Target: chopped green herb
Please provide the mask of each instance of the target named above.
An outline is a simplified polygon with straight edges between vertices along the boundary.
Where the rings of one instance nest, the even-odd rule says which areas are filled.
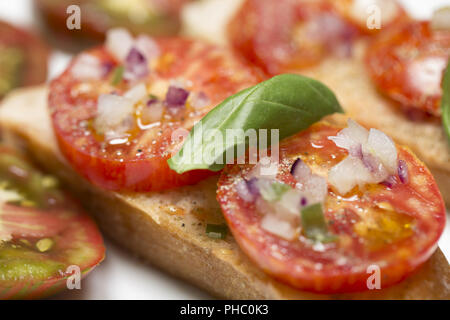
[[[280,182],[274,182],[267,186],[262,186],[260,189],[261,196],[267,201],[272,202],[279,201],[282,197],[284,193],[285,193],[292,188],[288,185]]]
[[[121,82],[123,78],[124,68],[123,66],[119,66],[115,68],[113,72],[113,76],[111,82],[112,85],[117,85]]]
[[[219,225],[215,224],[207,224],[206,229],[206,233],[208,237],[216,239],[225,239],[225,238],[227,234],[228,230],[227,226],[223,224]]]
[[[301,210],[301,217],[302,229],[305,236],[310,239],[316,241],[324,243],[335,241],[337,237],[329,233],[327,224],[324,217],[322,206],[320,203],[318,203],[306,207]]]

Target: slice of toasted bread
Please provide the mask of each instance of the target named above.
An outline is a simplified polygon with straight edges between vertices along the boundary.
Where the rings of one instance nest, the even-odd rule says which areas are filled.
[[[96,218],[104,232],[117,242],[148,261],[173,275],[184,279],[206,290],[215,296],[234,299],[345,299],[450,299],[450,267],[439,248],[419,271],[401,283],[389,288],[358,293],[337,295],[321,295],[295,290],[269,277],[256,267],[241,251],[230,234],[225,240],[216,240],[208,238],[205,234],[205,224],[224,222],[219,206],[215,199],[217,177],[213,177],[194,186],[189,186],[166,192],[130,194],[105,191],[98,188],[85,181],[68,166],[58,150],[50,123],[46,106],[47,94],[46,86],[16,91],[5,100],[0,108],[0,123],[6,134],[18,143],[23,143],[33,158],[48,170],[58,175],[77,196]]]

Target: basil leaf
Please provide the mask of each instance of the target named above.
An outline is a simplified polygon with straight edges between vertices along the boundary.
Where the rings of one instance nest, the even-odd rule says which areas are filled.
[[[117,85],[121,82],[123,78],[124,68],[123,66],[119,66],[114,69],[112,78],[111,83],[113,85]]]
[[[317,203],[306,207],[301,210],[301,217],[302,229],[305,236],[310,239],[320,242],[324,243],[331,242],[338,238],[328,232],[328,227],[323,214],[322,205],[319,203]]]
[[[259,142],[259,129],[279,129],[279,139],[283,139],[309,127],[326,115],[343,111],[333,92],[320,82],[303,76],[291,74],[281,74],[229,97],[211,111],[193,127],[179,152],[168,161],[170,168],[180,173],[196,169],[208,169],[214,171],[219,171],[224,167],[226,151],[232,148],[236,149],[240,145],[248,146],[248,142],[244,134],[240,135],[231,142],[224,138],[224,143],[217,143],[216,137],[211,135],[211,130],[215,130],[220,133],[222,137],[226,136],[227,129],[237,129],[244,132],[251,128],[255,130]],[[213,160],[209,161],[211,150],[215,150]],[[270,141],[266,144],[270,146]]]
[[[450,64],[448,64],[444,74],[443,83],[443,94],[441,102],[442,118],[442,120],[443,126],[449,140],[448,141],[450,144]]]
[[[260,186],[259,193],[260,191],[262,197],[267,201],[272,202],[279,201],[282,197],[284,193],[285,193],[292,188],[288,185],[283,183],[278,182],[274,182],[267,185],[263,184]]]

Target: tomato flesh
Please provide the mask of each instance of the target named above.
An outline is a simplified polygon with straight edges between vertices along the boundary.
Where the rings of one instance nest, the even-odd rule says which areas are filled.
[[[169,168],[167,161],[181,145],[179,139],[172,139],[172,133],[181,128],[188,130],[211,109],[229,96],[260,81],[261,74],[230,51],[200,42],[177,38],[157,39],[158,46],[161,52],[160,56],[151,62],[153,66],[148,77],[144,82],[151,94],[157,87],[166,86],[172,81],[182,79],[188,83],[189,95],[193,97],[198,94],[207,96],[208,104],[200,108],[195,108],[187,102],[180,114],[171,114],[166,107],[160,121],[147,123],[142,127],[140,116],[136,112],[134,127],[130,132],[130,137],[126,142],[119,145],[110,145],[88,125],[96,117],[98,96],[102,93],[124,92],[133,85],[124,80],[119,86],[111,85],[112,71],[108,72],[102,80],[80,82],[71,75],[71,66],[58,78],[51,83],[50,88],[49,105],[53,124],[60,149],[77,171],[93,183],[110,190],[153,191],[168,189],[195,183],[212,174],[210,171],[200,170],[179,174]],[[87,52],[97,57],[106,65],[116,67],[119,63],[102,47]],[[159,99],[164,100],[164,94],[160,94]]]
[[[86,45],[104,39],[106,33],[109,29],[117,27],[123,27],[128,29],[135,34],[142,33],[158,36],[166,36],[178,34],[180,27],[180,12],[183,6],[191,0],[140,0],[128,1],[94,0],[35,0],[36,6],[48,26],[51,33],[56,35],[59,39],[58,44],[69,48],[73,47],[73,40],[79,40],[79,44]],[[81,20],[81,29],[74,33],[66,27],[68,15],[66,11],[69,6],[74,4],[78,5],[84,14]]]
[[[105,251],[102,238],[95,224],[70,197],[58,191],[58,200],[47,198],[47,194],[56,194],[54,190],[42,191],[43,201],[37,201],[34,195],[31,199],[25,190],[19,191],[16,186],[22,186],[24,181],[17,182],[18,177],[12,178],[5,173],[9,167],[3,168],[4,162],[0,161],[2,166],[0,175],[0,299],[21,298],[40,298],[54,293],[66,287],[66,282],[71,273],[69,266],[77,266],[81,272],[80,277],[84,276],[103,260]],[[26,161],[8,149],[0,148],[0,159],[6,155],[15,157],[17,164],[22,164]],[[30,166],[26,168],[28,176],[24,178],[29,182],[35,181],[31,177],[39,172]],[[20,196],[16,199],[5,199],[6,194],[17,191]],[[41,188],[47,188],[44,183]],[[45,200],[49,202],[44,204]]]
[[[447,65],[450,54],[450,32],[442,30],[432,30],[428,21],[405,23],[394,28],[389,28],[378,35],[367,49],[366,62],[370,76],[380,91],[398,103],[406,110],[417,110],[437,117],[441,116],[440,103],[442,96],[442,89],[441,84],[444,70]]]
[[[271,74],[277,74],[307,67],[317,64],[331,52],[340,56],[348,56],[351,52],[352,41],[361,34],[360,29],[339,14],[331,1],[303,1],[281,0],[277,1],[265,0],[246,0],[236,15],[229,23],[228,32],[231,43],[235,49],[241,53],[251,61],[259,65]]]
[[[254,165],[248,164],[227,166],[220,177],[217,198],[230,228],[239,245],[257,265],[270,275],[296,288],[323,293],[335,293],[367,290],[368,266],[377,265],[381,272],[381,289],[402,280],[429,258],[437,246],[437,242],[445,226],[445,209],[442,197],[432,176],[426,167],[413,155],[403,147],[398,147],[399,158],[406,162],[410,178],[408,183],[398,183],[389,188],[382,184],[370,184],[362,188],[356,187],[346,195],[340,195],[328,184],[328,194],[323,205],[325,218],[330,232],[337,237],[336,241],[325,243],[317,243],[300,235],[293,240],[284,239],[264,230],[260,224],[263,216],[254,202],[245,202],[239,195],[236,188],[238,182],[248,178]],[[347,156],[347,151],[336,146],[328,137],[336,135],[339,129],[324,123],[318,123],[304,131],[280,143],[280,162],[276,179],[295,188],[296,181],[290,172],[291,166],[297,158],[301,158],[315,174],[327,177],[328,170]]]
[[[44,43],[37,37],[23,30],[19,29],[4,22],[0,21],[0,98],[16,87],[31,85],[42,83],[46,80],[47,70],[47,63],[48,51]]]

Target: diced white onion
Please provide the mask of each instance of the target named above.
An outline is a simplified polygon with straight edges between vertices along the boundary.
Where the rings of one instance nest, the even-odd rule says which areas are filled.
[[[392,139],[382,132],[376,129],[371,128],[370,130],[367,142],[364,146],[363,152],[368,151],[373,155],[378,158],[390,174],[395,174],[397,169],[397,150],[395,144]]]
[[[305,199],[308,204],[323,202],[328,192],[328,188],[326,179],[313,173],[306,163],[299,159],[294,163],[295,167],[293,171],[291,168],[292,173],[294,177],[298,183],[297,188],[302,191],[302,195]]]
[[[282,197],[279,201],[274,204],[273,207],[278,215],[283,218],[283,219],[293,223],[297,222],[301,208],[301,199],[303,195],[300,191],[296,189],[292,189],[287,191]]]
[[[124,95],[124,97],[129,99],[133,105],[142,100],[148,95],[147,89],[145,85],[146,84],[140,83],[128,90]]]
[[[106,35],[106,41],[105,45],[107,50],[117,59],[121,62],[123,62],[127,56],[132,47],[134,43],[134,40],[132,36],[126,29],[122,28],[115,28],[108,31]]]
[[[343,195],[347,193],[357,185],[363,185],[367,183],[372,180],[372,175],[368,168],[364,165],[360,159],[353,157],[349,156],[330,169],[328,176],[328,180],[331,185],[335,187],[338,192]]]
[[[159,102],[152,103],[151,105],[147,106],[144,107],[141,112],[141,117],[143,124],[149,124],[154,123],[160,121],[163,115],[164,111],[164,105],[163,103],[158,101]]]
[[[450,7],[447,6],[434,11],[433,14],[431,21],[431,25],[432,29],[439,30],[450,30]]]
[[[261,223],[261,227],[265,230],[284,239],[289,240],[294,240],[296,233],[296,229],[292,225],[292,224],[288,222],[278,218],[275,214],[267,214],[262,218]]]
[[[338,147],[346,149],[350,152],[362,145],[366,143],[369,134],[367,130],[352,119],[348,119],[347,127],[343,129],[335,136],[330,136],[329,139],[333,141]]]
[[[322,202],[324,201],[328,193],[328,185],[326,179],[320,176],[312,174],[307,180],[305,180],[300,189],[304,192],[304,196],[307,200],[307,204],[312,204]]]
[[[157,43],[151,38],[149,36],[145,35],[139,35],[136,39],[134,43],[134,46],[146,57],[147,61],[149,61],[154,58],[159,56],[160,54],[160,50]]]
[[[97,132],[101,134],[112,131],[117,132],[117,131],[124,132],[128,130],[128,125],[127,118],[133,114],[134,109],[134,105],[133,101],[125,97],[111,94],[101,94],[98,100],[97,115],[94,122],[94,126]]]
[[[361,187],[369,183],[378,183],[384,181],[388,176],[396,173],[397,169],[397,152],[395,144],[386,134],[376,129],[367,130],[349,118],[348,127],[342,130],[335,137],[329,137],[337,146],[349,150],[349,156],[331,169],[329,173],[329,181],[340,193],[345,194],[358,184]]]
[[[71,73],[75,78],[80,80],[99,79],[103,76],[103,70],[101,62],[98,58],[90,54],[84,53],[77,58],[74,65],[71,69]]]

